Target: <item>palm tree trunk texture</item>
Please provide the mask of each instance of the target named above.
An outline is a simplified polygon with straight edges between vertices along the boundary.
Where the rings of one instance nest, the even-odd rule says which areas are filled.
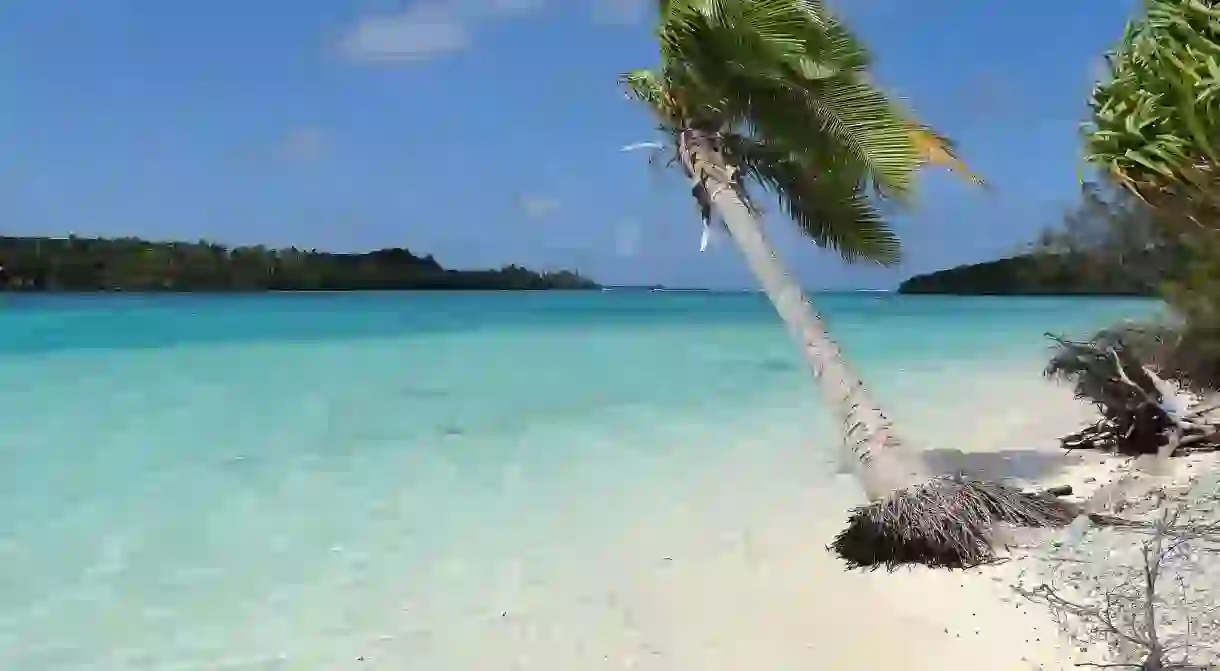
[[[795,340],[827,399],[843,424],[845,444],[858,461],[858,476],[868,497],[875,500],[906,487],[925,483],[929,478],[915,457],[907,452],[895,434],[890,422],[869,396],[863,384],[845,361],[837,344],[831,339],[822,319],[766,239],[762,226],[739,192],[729,170],[711,138],[701,133],[691,133],[684,159],[689,171],[701,179],[711,205],[723,219],[730,235]]]

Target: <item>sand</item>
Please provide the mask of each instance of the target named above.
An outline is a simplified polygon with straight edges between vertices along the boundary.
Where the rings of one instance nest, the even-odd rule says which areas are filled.
[[[882,657],[844,660],[842,668],[863,669],[898,668],[931,669],[1075,669],[1077,648],[1062,631],[1049,611],[1020,598],[1013,589],[1027,563],[1012,562],[965,571],[950,571],[913,567],[893,572],[845,573],[842,584],[864,583],[870,596],[891,616],[905,618],[911,628],[873,636],[873,647],[887,651]],[[925,455],[939,472],[964,471],[991,479],[1005,479],[1021,485],[1043,487],[1107,474],[1112,466],[1096,454],[1067,453],[1058,446],[1058,437],[1078,429],[1095,414],[1091,407],[1072,398],[1068,390],[1045,381],[1034,370],[971,381],[973,387],[962,389],[958,402],[941,404],[900,426],[915,446],[925,448]],[[840,523],[830,525],[825,534],[837,531]],[[933,444],[955,446],[927,450]],[[882,644],[881,635],[893,638]]]
[[[1135,459],[1113,456],[1074,469],[1065,476],[1092,510],[1146,523],[1150,527],[1169,519],[1172,525],[1159,544],[1152,530],[1097,527],[1079,519],[1071,527],[1017,552],[1006,573],[1025,592],[1047,585],[1059,596],[1092,612],[1084,614],[1063,608],[1055,609],[1062,632],[1067,634],[1078,657],[1093,664],[1134,664],[1146,659],[1148,647],[1127,637],[1146,640],[1147,599],[1145,557],[1159,567],[1154,600],[1157,637],[1165,651],[1164,662],[1194,666],[1173,668],[1210,669],[1220,668],[1220,567],[1215,537],[1220,525],[1220,453],[1200,452],[1175,456],[1166,467],[1150,455]],[[1210,539],[1180,533],[1188,527],[1210,526]],[[1109,618],[1123,634],[1109,630],[1098,616],[1109,607]]]
[[[1081,518],[1067,530],[1017,531],[1002,564],[965,571],[950,572],[919,568],[864,576],[869,590],[890,616],[903,615],[920,624],[918,645],[906,632],[878,634],[895,637],[884,647],[914,646],[907,657],[896,656],[878,661],[848,660],[843,668],[894,668],[874,665],[904,664],[904,668],[1068,669],[1096,665],[1132,666],[1145,660],[1148,649],[1110,631],[1096,616],[1048,606],[1045,600],[1029,599],[1030,592],[1047,585],[1073,604],[1101,613],[1108,606],[1121,632],[1143,638],[1146,596],[1143,551],[1151,536],[1145,531],[1095,526]],[[1028,486],[1070,485],[1074,493],[1066,498],[1092,510],[1150,524],[1178,510],[1178,524],[1207,524],[1220,531],[1220,453],[1204,452],[1175,456],[1167,467],[1150,455],[1136,459],[1087,451],[1065,452],[1056,440],[1096,417],[1091,407],[1071,399],[1065,388],[1047,383],[1018,383],[1014,378],[999,386],[1011,401],[1007,406],[984,394],[969,402],[1010,410],[978,410],[968,438],[971,450],[939,457],[945,467],[955,462],[990,478],[1009,478]],[[1214,542],[1193,540],[1161,559],[1155,619],[1167,662],[1195,664],[1189,668],[1220,669],[1220,555]],[[948,423],[915,423],[914,428],[930,436],[946,436]],[[848,574],[843,585],[860,577]]]
[[[989,670],[1074,668],[1074,643],[1064,636],[1048,610],[1027,603],[1012,590],[1020,569],[1017,563],[967,571],[905,569],[894,573],[849,571],[824,548],[843,525],[846,509],[861,502],[861,494],[851,477],[841,476],[828,485],[808,486],[798,494],[759,495],[767,490],[745,471],[724,480],[713,500],[691,502],[690,510],[658,515],[623,540],[622,573],[608,578],[611,599],[620,614],[614,646],[598,640],[599,659],[571,659],[582,668],[724,671],[745,669],[790,670]],[[1020,375],[971,383],[955,401],[923,403],[917,417],[895,416],[913,445],[950,445],[926,453],[940,470],[963,470],[1025,482],[1057,483],[1067,473],[1104,467],[1098,456],[1064,453],[1056,438],[1078,428],[1092,412],[1071,398],[1069,392],[1041,380],[1034,370]],[[554,669],[558,648],[537,652]],[[719,503],[719,513],[705,513]]]

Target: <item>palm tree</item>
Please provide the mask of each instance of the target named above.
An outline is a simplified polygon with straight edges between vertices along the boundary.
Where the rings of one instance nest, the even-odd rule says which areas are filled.
[[[747,187],[760,187],[771,193],[806,236],[850,261],[865,260],[887,265],[900,259],[900,244],[878,209],[880,204],[907,202],[918,167],[931,162],[963,169],[948,141],[910,117],[868,79],[869,53],[819,0],[661,0],[657,34],[662,57],[659,69],[631,71],[620,78],[629,96],[649,107],[686,175],[706,226],[714,213],[719,216],[801,350],[827,398],[840,417],[847,445],[855,456],[862,485],[872,502],[853,511],[847,529],[835,540],[834,548],[851,566],[895,566],[909,561],[948,566],[970,565],[991,557],[992,526],[997,520],[1037,526],[1067,523],[1076,513],[1050,497],[1026,495],[1002,485],[958,478],[931,477],[917,456],[909,453],[827,332],[825,324],[768,243]]]

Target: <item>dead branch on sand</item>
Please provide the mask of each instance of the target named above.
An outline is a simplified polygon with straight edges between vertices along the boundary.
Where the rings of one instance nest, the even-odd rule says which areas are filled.
[[[1216,568],[1200,566],[1200,554],[1209,551],[1200,544],[1220,531],[1220,520],[1200,522],[1190,509],[1191,498],[1165,510],[1146,531],[1147,538],[1138,545],[1137,559],[1124,565],[1112,558],[1113,548],[1095,548],[1091,554],[1083,539],[1077,549],[1085,550],[1060,586],[1045,581],[1030,590],[1016,585],[1016,591],[1030,601],[1049,606],[1061,628],[1082,643],[1105,642],[1117,661],[1104,663],[1082,663],[1077,666],[1097,668],[1127,668],[1151,671],[1215,669],[1220,628],[1214,591],[1206,587],[1208,574]]]
[[[1217,407],[1203,405],[1199,397],[1185,390],[1179,381],[1162,378],[1152,366],[1145,365],[1127,344],[1125,332],[1110,329],[1097,334],[1091,341],[1074,341],[1047,333],[1058,347],[1044,372],[1045,376],[1072,383],[1076,398],[1092,402],[1103,416],[1098,422],[1061,440],[1065,449],[1105,449],[1127,454],[1158,454],[1162,459],[1184,451],[1220,448],[1220,423],[1208,416]]]

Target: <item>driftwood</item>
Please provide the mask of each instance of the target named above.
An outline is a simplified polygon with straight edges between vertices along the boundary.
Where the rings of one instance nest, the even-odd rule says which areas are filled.
[[[1127,345],[1120,332],[1104,331],[1090,341],[1074,341],[1047,334],[1059,347],[1045,370],[1045,376],[1073,383],[1076,398],[1093,402],[1101,414],[1101,419],[1081,431],[1064,437],[1061,442],[1064,449],[1100,449],[1127,454],[1157,454],[1164,457],[1191,450],[1220,448],[1220,422],[1208,415],[1218,407],[1203,405],[1199,397],[1185,390],[1178,381],[1163,379],[1153,367],[1143,364]]]

